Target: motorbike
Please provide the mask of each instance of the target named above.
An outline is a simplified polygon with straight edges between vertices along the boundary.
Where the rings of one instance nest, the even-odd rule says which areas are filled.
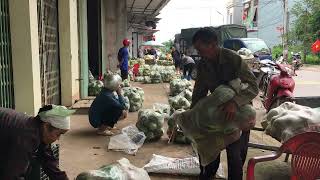
[[[261,60],[259,63],[259,73],[256,77],[258,82],[257,82],[262,93],[262,96],[261,96],[263,99],[266,95],[269,82],[272,76],[280,73],[280,71],[276,69],[276,64],[274,61],[267,59],[265,60]]]
[[[294,71],[297,70],[299,70],[303,65],[300,53],[294,53],[296,54],[292,54],[292,65],[294,69]]]
[[[279,106],[280,105],[285,102],[289,101],[293,101],[293,93],[295,86],[295,82],[291,74],[291,69],[285,65],[283,64],[276,64],[276,68],[280,71],[280,73],[272,76],[271,77],[266,94],[263,104],[267,111],[268,112],[272,109]]]

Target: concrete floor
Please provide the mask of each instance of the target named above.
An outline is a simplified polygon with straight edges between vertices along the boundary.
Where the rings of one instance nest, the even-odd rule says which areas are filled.
[[[87,108],[80,108],[75,115],[72,116],[71,120],[71,130],[60,139],[61,148],[60,155],[60,164],[62,169],[66,171],[70,179],[74,179],[79,173],[87,170],[96,169],[104,165],[112,163],[124,157],[130,160],[132,164],[138,167],[142,167],[149,162],[153,154],[157,154],[172,157],[184,157],[191,156],[192,150],[190,146],[184,145],[167,144],[167,137],[165,134],[160,141],[149,143],[145,143],[135,156],[130,155],[120,152],[108,151],[107,148],[109,140],[109,137],[97,136],[94,129],[90,126],[88,121]],[[169,88],[168,84],[147,85],[138,83],[132,83],[133,86],[138,86],[143,88],[145,92],[145,97],[144,108],[151,108],[153,103],[167,103]],[[258,143],[278,146],[281,144],[262,132],[252,131],[251,134],[250,141]],[[137,112],[133,113],[129,113],[128,119],[119,122],[116,126],[120,129],[129,125],[134,125],[137,120]],[[198,179],[195,177],[185,177],[162,175],[150,175],[152,180],[165,179],[163,180],[190,179]],[[248,159],[255,156],[270,154],[270,151],[264,151],[250,148],[248,152]],[[255,100],[254,104],[257,109],[258,115],[258,125],[264,114],[264,110],[262,110],[259,100]],[[222,163],[226,176],[227,174],[227,168],[225,151],[222,154]],[[90,99],[82,103],[75,105],[81,107],[88,107],[90,104]]]

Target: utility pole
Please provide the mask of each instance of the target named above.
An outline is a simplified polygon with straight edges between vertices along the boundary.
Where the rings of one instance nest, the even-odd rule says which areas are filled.
[[[288,40],[289,24],[289,17],[288,4],[288,0],[283,0],[284,6],[283,5],[284,9],[284,15],[283,19],[284,23],[284,35],[283,52],[284,58],[287,62],[288,58]]]
[[[308,24],[308,11],[306,7],[305,14],[305,24],[306,22],[304,31],[305,31],[304,33],[306,34],[304,35],[307,36],[308,28],[307,30]],[[307,44],[306,46],[307,42],[307,41],[305,36],[304,41],[304,49],[303,62],[306,62],[307,48]]]

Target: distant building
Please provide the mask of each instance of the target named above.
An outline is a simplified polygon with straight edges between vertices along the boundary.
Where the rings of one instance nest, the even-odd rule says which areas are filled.
[[[228,0],[226,5],[227,11],[227,18],[226,23],[229,24],[236,24],[241,25],[242,23],[242,13],[243,5],[242,0]]]
[[[283,18],[284,14],[283,1],[281,0],[243,0],[243,8],[241,18],[242,16],[242,23],[247,27],[248,33],[248,37],[256,37],[262,39],[266,42],[269,47],[272,47],[279,44],[282,44],[283,24]],[[290,13],[291,8],[297,0],[288,0],[289,10]],[[291,22],[293,19],[289,12],[289,21]]]

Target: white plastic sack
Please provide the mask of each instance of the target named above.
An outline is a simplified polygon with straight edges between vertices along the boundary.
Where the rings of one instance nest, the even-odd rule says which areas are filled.
[[[281,142],[285,142],[290,138],[298,134],[305,132],[311,131],[315,131],[320,132],[320,108],[312,108],[295,104],[290,102],[285,102],[278,107],[271,110],[268,113],[264,118],[265,119],[261,122],[262,127],[266,129],[266,133]]]
[[[131,155],[135,155],[140,147],[142,146],[146,138],[146,137],[143,132],[139,131],[136,126],[128,126],[122,129],[122,133],[111,137],[110,140],[108,147],[109,150],[119,151],[123,151],[124,152]]]
[[[172,158],[159,155],[153,154],[151,161],[143,167],[148,173],[155,173],[170,174],[179,175],[198,176],[200,173],[200,168],[199,161],[197,157],[191,157],[179,159],[180,158]],[[216,178],[225,178],[224,171],[222,165],[220,164],[219,168],[216,174]]]

